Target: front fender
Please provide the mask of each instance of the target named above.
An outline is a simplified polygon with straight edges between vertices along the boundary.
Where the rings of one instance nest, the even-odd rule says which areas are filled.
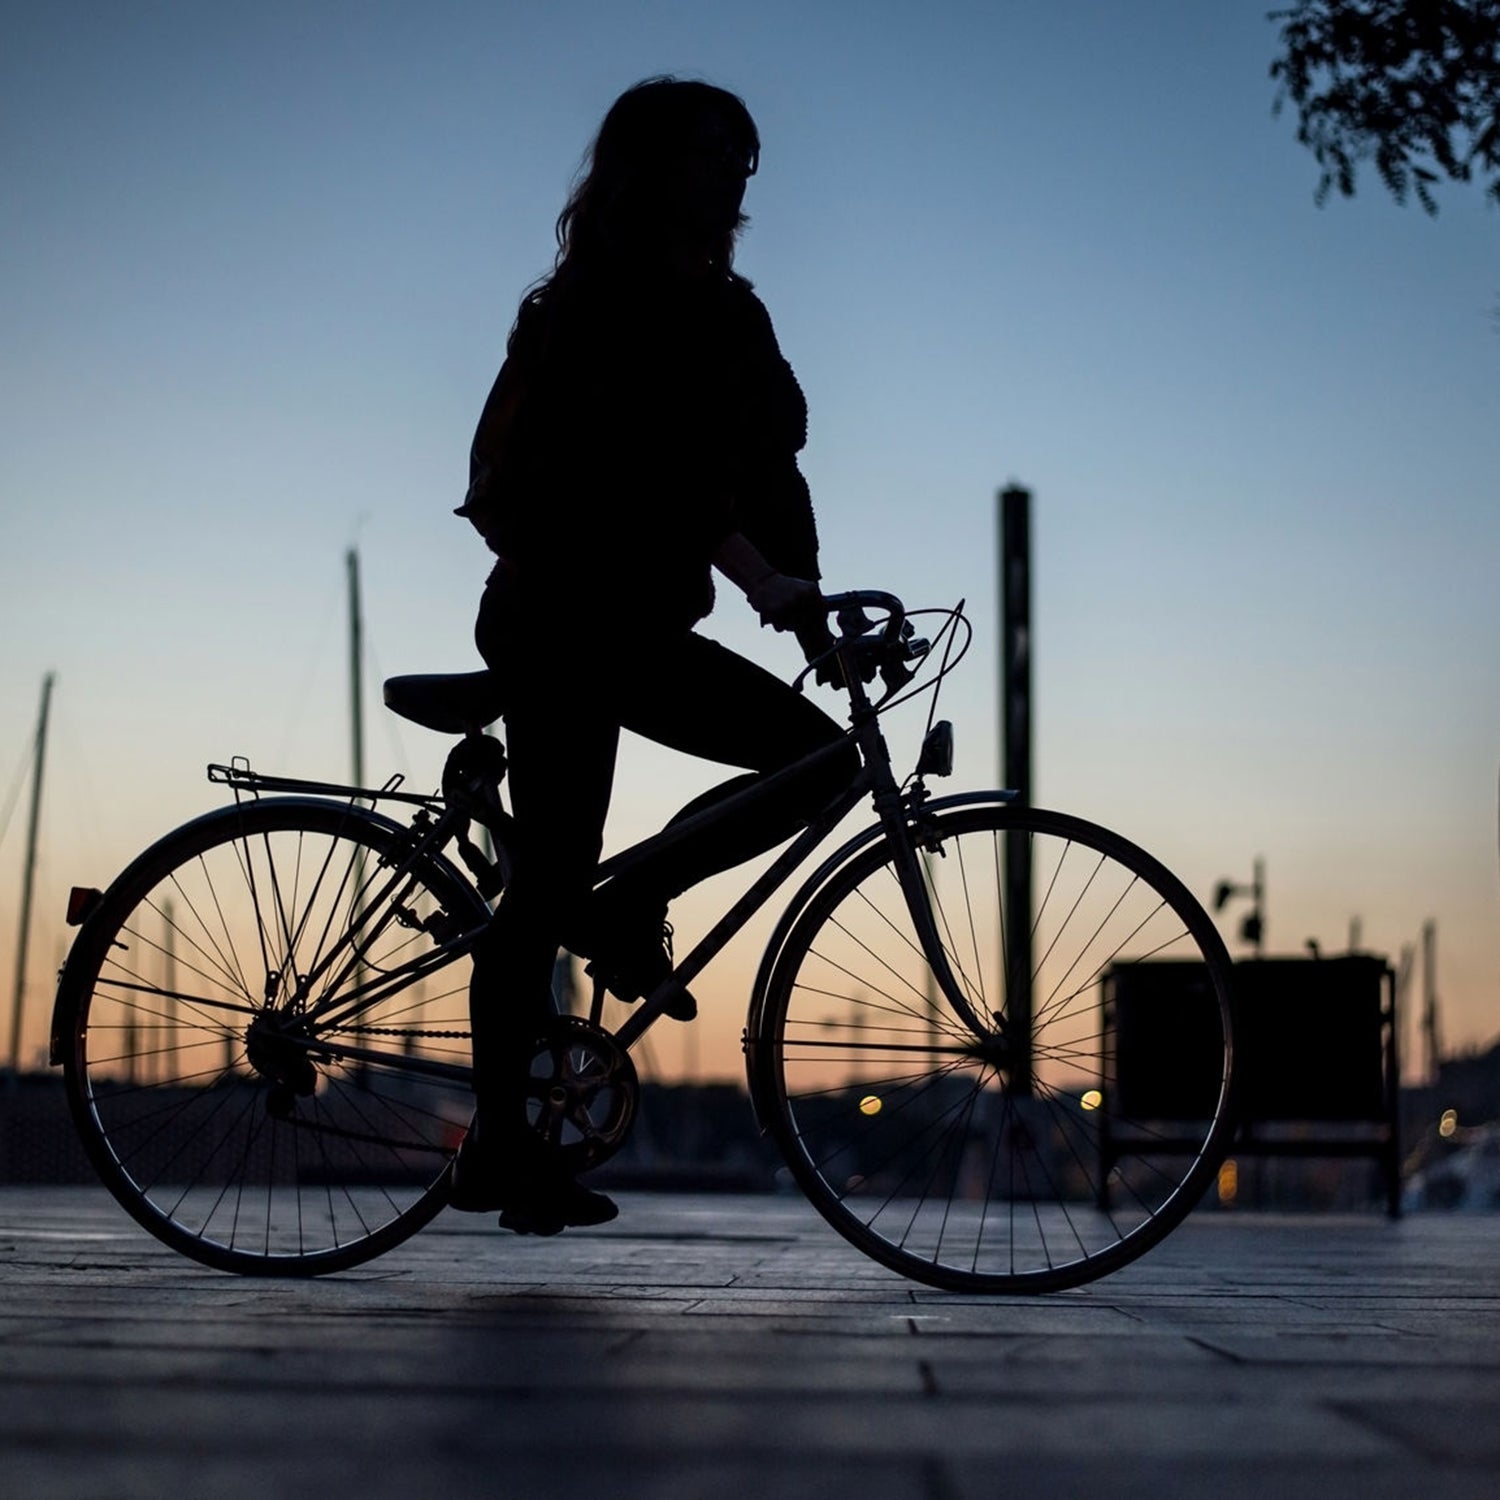
[[[856,855],[886,834],[879,822],[869,825],[832,852],[799,887],[776,924],[760,960],[750,998],[743,1039],[748,1089],[757,1122],[764,1131],[768,1116],[762,1094],[768,1083],[762,1076],[764,1064],[764,1015],[776,967],[791,931],[819,891]],[[923,816],[960,808],[1011,804],[1019,798],[1015,790],[998,790],[958,793],[925,801],[922,805]]]

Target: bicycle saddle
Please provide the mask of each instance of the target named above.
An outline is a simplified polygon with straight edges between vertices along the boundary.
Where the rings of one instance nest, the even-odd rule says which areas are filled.
[[[503,709],[503,692],[499,681],[490,670],[461,674],[422,674],[393,677],[385,681],[383,691],[385,705],[402,717],[440,733],[465,734],[479,732],[499,718]]]

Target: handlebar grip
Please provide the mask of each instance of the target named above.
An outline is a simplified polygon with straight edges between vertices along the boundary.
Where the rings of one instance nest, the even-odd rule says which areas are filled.
[[[866,605],[885,610],[904,619],[906,611],[903,602],[896,596],[885,591],[871,590],[853,590],[823,595],[825,607],[831,612],[851,605],[860,606]]]
[[[888,616],[885,631],[888,638],[895,641],[906,620],[906,611],[903,601],[893,594],[877,590],[854,590],[824,596],[824,606],[828,613],[839,616],[840,627],[848,634],[861,634],[874,623],[863,618],[863,609],[867,607],[886,612]],[[861,617],[860,628],[848,629],[843,618],[844,613],[858,611]]]

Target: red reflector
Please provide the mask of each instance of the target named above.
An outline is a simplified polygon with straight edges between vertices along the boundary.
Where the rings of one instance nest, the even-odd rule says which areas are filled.
[[[66,918],[67,925],[78,926],[84,922],[102,900],[102,892],[96,888],[73,887],[70,891],[67,907]]]

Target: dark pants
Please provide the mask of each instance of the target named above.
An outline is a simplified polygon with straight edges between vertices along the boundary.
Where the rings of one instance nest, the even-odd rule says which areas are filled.
[[[552,967],[560,945],[587,950],[593,888],[621,728],[684,753],[748,770],[683,809],[694,812],[844,737],[836,722],[784,682],[733,652],[688,630],[634,636],[626,623],[590,631],[556,620],[527,620],[493,584],[481,604],[475,639],[487,664],[507,682],[506,734],[511,808],[517,825],[513,874],[475,955],[470,994],[476,1096],[486,1132],[508,1136],[524,1130],[523,1091],[535,1032],[551,1013]],[[664,903],[703,879],[777,846],[811,820],[858,773],[859,757],[851,741],[843,754],[829,759],[744,813],[694,835],[604,888],[613,906],[659,916]]]

